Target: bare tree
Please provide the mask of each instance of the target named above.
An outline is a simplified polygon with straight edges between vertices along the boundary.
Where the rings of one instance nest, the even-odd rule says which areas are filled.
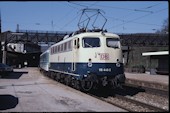
[[[163,24],[161,29],[156,31],[156,33],[169,33],[169,18],[167,18],[167,19],[163,21]]]

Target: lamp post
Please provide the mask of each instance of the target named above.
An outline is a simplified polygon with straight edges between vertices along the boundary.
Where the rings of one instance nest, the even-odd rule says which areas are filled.
[[[7,50],[7,34],[9,33],[6,33],[5,39],[3,43],[2,42],[3,48],[3,52],[2,59],[2,63],[6,64],[6,60]]]

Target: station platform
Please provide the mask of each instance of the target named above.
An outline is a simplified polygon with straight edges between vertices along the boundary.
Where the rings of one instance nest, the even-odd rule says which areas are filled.
[[[169,75],[153,75],[145,73],[132,73],[126,72],[125,71],[126,81],[125,83],[130,84],[135,84],[141,86],[153,88],[163,90],[165,90],[169,91]]]

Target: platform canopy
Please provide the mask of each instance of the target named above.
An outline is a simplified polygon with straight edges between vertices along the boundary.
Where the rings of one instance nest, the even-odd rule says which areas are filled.
[[[156,52],[148,52],[142,53],[142,56],[147,56],[160,55],[169,55],[169,51],[160,51]]]

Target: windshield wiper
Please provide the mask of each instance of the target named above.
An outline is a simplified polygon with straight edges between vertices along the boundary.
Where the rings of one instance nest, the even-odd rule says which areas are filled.
[[[87,46],[92,47],[94,46],[89,45],[91,44],[85,43]]]

